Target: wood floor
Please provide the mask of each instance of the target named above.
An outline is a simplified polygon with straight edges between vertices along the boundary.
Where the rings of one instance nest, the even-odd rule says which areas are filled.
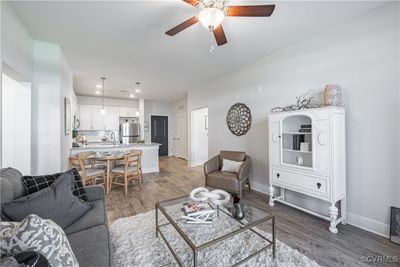
[[[323,266],[367,266],[361,261],[361,257],[372,256],[396,256],[400,260],[400,245],[393,244],[386,239],[350,225],[338,225],[339,233],[334,235],[328,231],[328,222],[277,202],[273,208],[268,206],[268,196],[263,194],[244,190],[243,198],[254,205],[275,215],[277,222],[277,238],[289,246],[299,251]],[[156,202],[189,194],[192,189],[199,186],[204,186],[204,179],[203,172],[201,167],[192,168],[187,166],[186,161],[172,157],[162,157],[160,161],[160,173],[144,175],[144,187],[141,192],[138,186],[131,186],[126,197],[122,187],[114,187],[107,198],[107,207],[110,224],[117,219],[148,211],[153,210]],[[396,263],[372,263],[368,266],[400,266],[400,261]],[[270,231],[270,224],[260,225],[259,229]]]

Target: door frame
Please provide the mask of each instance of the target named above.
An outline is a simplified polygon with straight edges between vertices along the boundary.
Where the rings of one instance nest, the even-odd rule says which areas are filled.
[[[188,159],[189,157],[188,148],[189,144],[188,137],[188,114],[185,112],[180,112],[182,113],[178,113],[171,115],[173,121],[174,119],[175,121],[176,117],[181,115],[185,116],[186,125],[185,134],[186,143],[185,148],[185,157],[179,157],[176,152],[175,147],[174,148],[173,154],[171,149],[171,155],[176,157],[179,158],[187,160],[189,163]],[[171,142],[173,142],[173,140],[172,140],[174,136],[172,134],[173,129],[174,125],[172,120],[171,122]],[[171,143],[171,147],[172,147],[173,143]]]
[[[190,118],[190,122],[186,122],[191,124],[189,125],[188,123],[188,131],[190,128],[190,144],[188,141],[188,148],[189,146],[188,153],[189,155],[187,156],[191,159],[187,162],[190,167],[194,167],[203,165],[205,163],[203,162],[197,162],[193,161],[193,155],[194,151],[193,146],[194,146],[193,133],[193,116],[194,112],[200,110],[205,109],[207,108],[209,112],[209,107],[210,106],[202,106],[190,110],[189,112]],[[207,147],[209,144],[209,138],[207,138]],[[207,112],[208,115],[210,113],[208,112]],[[206,130],[209,132],[209,129]]]
[[[153,142],[151,141],[152,133],[151,120],[152,116],[166,116],[168,121],[168,156],[171,156],[171,131],[170,114],[162,113],[150,113],[149,116],[150,116],[149,129],[150,138],[150,142]]]

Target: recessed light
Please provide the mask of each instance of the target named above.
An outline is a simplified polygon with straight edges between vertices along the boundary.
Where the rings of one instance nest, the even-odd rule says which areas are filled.
[[[96,92],[95,90],[95,94],[99,94],[97,95],[101,94],[101,92],[97,90]]]
[[[131,95],[128,97],[133,98],[136,96],[134,94],[129,94]]]
[[[102,88],[102,85],[100,84],[96,84],[96,88]]]
[[[135,91],[136,93],[140,93],[142,91],[140,89],[136,89]]]

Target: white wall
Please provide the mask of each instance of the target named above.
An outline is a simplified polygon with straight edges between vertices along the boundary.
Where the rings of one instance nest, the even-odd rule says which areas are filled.
[[[217,154],[221,149],[243,150],[247,152],[252,158],[251,181],[254,187],[266,193],[268,181],[268,164],[267,117],[271,108],[295,103],[295,97],[309,90],[321,91],[327,83],[339,83],[343,88],[344,103],[347,109],[347,159],[348,219],[350,223],[384,235],[388,235],[389,206],[400,206],[399,191],[399,98],[399,3],[390,3],[373,11],[330,29],[312,38],[300,42],[227,75],[189,91],[188,98],[189,111],[205,106],[209,107],[209,155]],[[250,131],[242,137],[237,137],[230,133],[225,122],[226,114],[230,106],[238,102],[243,102],[250,107],[253,119]]]
[[[144,103],[144,119],[145,123],[148,123],[149,127],[149,131],[145,132],[144,133],[144,138],[146,143],[152,142],[151,141],[151,115],[155,115],[168,116],[168,136],[169,138],[168,143],[169,149],[168,149],[170,154],[171,150],[171,123],[172,107],[171,103],[158,101],[151,101],[145,100]]]
[[[191,158],[190,166],[199,166],[204,164],[208,159],[208,131],[205,127],[205,120],[208,115],[208,108],[201,108],[203,109],[198,109],[191,112],[191,155],[190,160]]]
[[[14,11],[7,2],[1,0],[1,40],[2,62],[8,65],[19,77],[7,73],[7,75],[19,81],[32,81],[33,73],[33,40],[29,32],[20,20]]]
[[[60,89],[61,89],[60,104],[61,110],[60,125],[61,133],[60,131],[61,149],[60,153],[61,157],[60,162],[61,166],[61,170],[64,171],[69,169],[68,157],[70,156],[70,150],[72,146],[72,137],[73,121],[73,117],[76,113],[76,104],[75,99],[76,97],[73,88],[73,76],[69,66],[63,53],[61,51],[60,56],[60,82],[61,80]],[[70,126],[71,131],[69,134],[65,134],[65,113],[64,115],[65,107],[65,98],[68,98],[71,104],[70,117],[71,117]]]
[[[32,141],[33,145],[32,150],[32,157],[33,167],[32,172],[35,174],[45,174],[59,172],[62,166],[61,159],[61,117],[63,113],[63,109],[61,103],[61,81],[60,77],[61,55],[60,46],[45,42],[34,40],[34,80],[32,92],[32,130],[33,136]]]

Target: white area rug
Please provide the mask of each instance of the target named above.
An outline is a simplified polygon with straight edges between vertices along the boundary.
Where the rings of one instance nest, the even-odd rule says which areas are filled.
[[[119,219],[114,222],[110,227],[111,237],[114,253],[114,259],[117,266],[178,266],[173,256],[160,235],[156,239],[155,232],[155,210],[130,217]],[[261,248],[264,244],[260,238],[253,238],[257,235],[250,231],[247,231],[209,248],[199,254],[199,266],[230,266],[247,256],[249,251]],[[277,240],[277,250],[276,259],[272,261],[272,248],[271,248],[248,261],[242,264],[242,266],[272,266],[287,267],[310,266],[315,267],[319,266],[318,264],[304,255],[281,242]],[[186,266],[193,266],[193,253],[176,231],[172,226],[166,226],[163,231],[164,234],[174,248]],[[271,235],[258,229],[258,232],[268,237]]]

